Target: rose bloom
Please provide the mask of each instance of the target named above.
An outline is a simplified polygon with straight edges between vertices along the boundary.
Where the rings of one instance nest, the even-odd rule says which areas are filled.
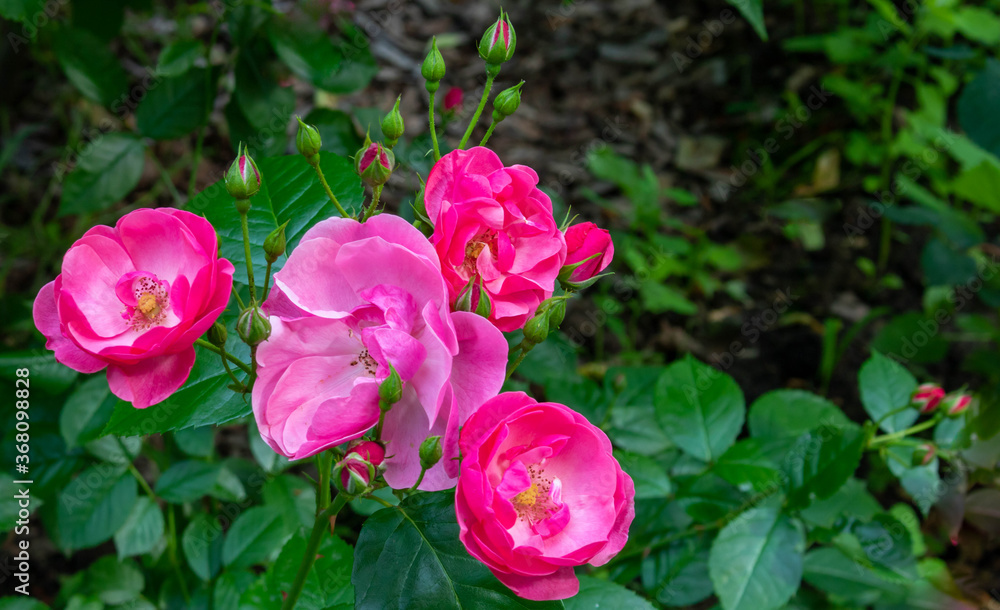
[[[499,391],[504,379],[508,346],[502,334],[483,318],[468,312],[450,313],[448,292],[434,248],[416,228],[397,216],[379,215],[362,224],[352,219],[330,218],[309,229],[275,277],[275,284],[264,308],[270,315],[272,334],[258,349],[259,376],[253,389],[252,404],[262,438],[278,453],[298,460],[361,436],[379,420],[378,385],[389,376],[391,363],[403,382],[402,398],[385,416],[382,438],[386,443],[385,478],[394,489],[413,486],[420,472],[418,447],[430,435],[443,435],[444,458],[426,474],[420,489],[435,490],[453,487],[457,472],[458,430],[472,411]]]
[[[590,222],[583,222],[569,227],[565,233],[565,237],[567,244],[567,253],[565,265],[570,265],[578,263],[596,255],[596,257],[588,260],[575,269],[568,279],[572,282],[583,282],[596,276],[610,264],[614,255],[614,247],[609,232]]]
[[[195,361],[194,341],[210,327],[226,307],[230,296],[234,267],[227,259],[219,259],[216,232],[207,220],[191,213],[170,208],[136,210],[122,217],[114,228],[100,225],[89,230],[71,246],[63,258],[62,273],[40,290],[33,305],[34,322],[58,361],[82,373],[93,373],[106,368],[110,391],[139,409],[161,402],[184,384]]]
[[[475,279],[480,280],[492,302],[491,320],[501,331],[512,331],[522,327],[534,313],[540,303],[552,295],[555,281],[566,257],[566,241],[553,217],[551,200],[537,188],[538,176],[531,168],[518,165],[505,167],[495,153],[485,148],[477,147],[469,150],[456,150],[444,156],[434,167],[427,181],[424,201],[428,216],[435,226],[431,240],[440,258],[444,276],[448,283],[452,302]],[[472,307],[474,311],[478,301],[478,290],[474,290]]]
[[[471,555],[484,562],[497,578],[522,598],[537,600],[564,599],[575,595],[580,587],[572,566],[585,564],[603,565],[624,547],[634,515],[634,484],[612,455],[612,446],[607,436],[578,413],[558,403],[538,403],[522,392],[507,392],[487,401],[467,422],[461,433],[462,464],[456,495],[456,509],[461,539]]]

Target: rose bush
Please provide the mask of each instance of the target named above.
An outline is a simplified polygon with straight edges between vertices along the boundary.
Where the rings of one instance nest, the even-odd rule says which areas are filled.
[[[456,491],[456,510],[463,544],[473,556],[485,563],[498,579],[522,597],[535,600],[563,599],[575,595],[580,587],[572,567],[584,564],[603,565],[624,547],[634,514],[634,484],[612,455],[612,445],[605,433],[570,408],[556,403],[538,403],[522,392],[507,392],[488,401],[468,420],[461,434],[461,475]]]
[[[507,349],[503,336],[487,320],[467,312],[450,313],[448,293],[434,248],[418,230],[399,217],[381,214],[362,224],[352,219],[334,218],[322,221],[307,232],[275,279],[274,289],[264,305],[273,326],[271,337],[258,351],[259,377],[253,389],[252,406],[262,436],[276,452],[297,460],[363,435],[380,420],[378,388],[394,367],[403,382],[402,399],[386,414],[382,436],[386,444],[385,480],[396,489],[413,485],[420,473],[418,446],[429,435],[443,435],[446,458],[426,473],[420,488],[430,490],[452,487],[457,471],[458,429],[473,410],[500,390],[504,377]]]
[[[442,157],[430,173],[425,190],[425,208],[434,225],[432,241],[441,261],[442,270],[453,301],[472,281],[482,285],[492,302],[491,321],[504,332],[520,329],[542,301],[552,296],[555,281],[566,257],[566,241],[553,217],[551,199],[537,188],[538,176],[531,168],[518,165],[505,167],[496,154],[485,148],[478,147],[467,150],[456,150]],[[478,305],[478,291],[474,291],[472,310]]]
[[[226,307],[230,297],[234,267],[228,260],[219,258],[216,231],[204,218],[174,208],[140,209],[123,216],[114,227],[98,226],[89,230],[69,248],[63,260],[62,273],[40,290],[33,304],[34,321],[58,361],[78,371],[91,374],[106,368],[110,390],[117,396],[142,409],[162,401],[184,384],[195,362],[194,341],[207,330]]]

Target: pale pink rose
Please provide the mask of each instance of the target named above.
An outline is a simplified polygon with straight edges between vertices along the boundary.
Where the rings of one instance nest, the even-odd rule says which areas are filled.
[[[184,384],[195,361],[194,341],[208,329],[228,305],[234,268],[228,260],[219,258],[215,228],[201,216],[170,208],[136,210],[122,217],[114,227],[95,226],[71,246],[64,257],[61,274],[41,289],[33,305],[34,322],[58,361],[82,373],[93,373],[106,368],[111,392],[141,409],[162,401]]]
[[[427,181],[424,201],[428,216],[435,226],[431,240],[441,260],[442,270],[450,289],[450,297],[453,302],[473,278],[480,278],[492,302],[491,320],[501,331],[512,331],[522,327],[534,313],[540,303],[552,295],[555,281],[566,257],[566,241],[553,217],[551,200],[537,188],[538,176],[531,168],[518,165],[505,168],[495,153],[485,148],[478,147],[468,150],[456,150],[444,156],[434,167]],[[479,296],[476,289],[471,309],[476,308]]]
[[[448,295],[434,248],[418,230],[397,216],[379,215],[364,223],[336,217],[321,222],[308,231],[275,278],[275,285],[264,308],[271,315],[272,335],[258,350],[259,376],[253,389],[253,409],[262,437],[277,452],[297,460],[365,434],[379,419],[377,385],[388,376],[391,362],[403,382],[402,399],[391,408],[384,420],[383,439],[386,443],[385,478],[395,489],[414,485],[420,471],[418,451],[420,443],[432,435],[442,435],[446,457],[426,474],[420,489],[437,490],[453,486],[457,471],[458,429],[475,409],[498,392],[505,376],[507,345],[502,334],[483,318],[468,312],[450,313]]]
[[[610,264],[614,255],[614,247],[609,232],[590,222],[584,222],[569,227],[564,234],[567,244],[567,256],[564,264],[568,266],[585,260],[593,256],[595,257],[583,263],[573,271],[569,278],[570,282],[583,282],[596,276]]]
[[[612,446],[607,436],[578,413],[558,403],[538,403],[522,392],[507,392],[488,401],[468,420],[461,433],[462,464],[456,495],[456,509],[461,539],[471,555],[483,562],[499,580],[523,598],[535,600],[565,599],[578,593],[579,584],[572,567],[588,563],[597,566],[605,564],[624,547],[634,515],[634,484],[612,455]]]

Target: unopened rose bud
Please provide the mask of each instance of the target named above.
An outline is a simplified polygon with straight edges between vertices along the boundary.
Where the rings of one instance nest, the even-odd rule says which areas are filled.
[[[286,250],[286,241],[285,230],[288,220],[274,230],[266,237],[263,245],[266,261],[273,264]]]
[[[438,49],[436,43],[436,38],[432,38],[431,44],[431,48],[421,67],[421,74],[425,80],[425,86],[428,92],[435,93],[438,89],[441,81],[445,75],[445,63],[442,55]]]
[[[501,122],[508,116],[512,115],[519,107],[521,94],[520,90],[525,81],[522,80],[518,85],[507,89],[501,92],[494,98],[492,119],[496,122]]]
[[[390,363],[390,373],[387,378],[379,384],[378,392],[379,396],[379,404],[381,409],[387,411],[396,403],[401,399],[402,387],[402,381],[396,369]]]
[[[479,44],[479,55],[488,64],[497,66],[509,60],[513,56],[516,44],[516,34],[507,14],[501,11],[501,15],[495,23],[486,30]]]
[[[920,384],[911,395],[911,403],[920,410],[920,412],[926,414],[935,410],[945,396],[945,391],[941,386],[932,383]]]
[[[216,321],[210,328],[208,332],[208,339],[211,344],[217,347],[224,347],[228,338],[228,333],[225,325],[220,322]]]
[[[385,449],[381,444],[375,441],[356,441],[350,445],[345,456],[334,468],[333,477],[334,483],[340,491],[350,496],[356,496],[367,492],[382,466],[385,456]]]
[[[445,94],[442,107],[443,111],[448,112],[453,112],[460,108],[463,104],[464,93],[462,89],[458,87],[451,87]]]
[[[358,151],[355,157],[355,163],[356,171],[365,183],[372,187],[384,185],[388,180],[394,168],[395,162],[393,152],[378,142],[372,142],[362,149]]]
[[[317,128],[311,125],[306,124],[296,116],[299,125],[296,137],[296,147],[299,153],[304,156],[311,165],[316,165],[319,161],[319,153],[321,149],[321,139],[320,134]]]
[[[553,302],[547,313],[548,321],[548,330],[549,334],[556,332],[564,319],[566,311],[566,300],[561,298]]]
[[[266,315],[257,305],[253,305],[242,311],[237,320],[236,329],[239,336],[248,346],[255,346],[267,340],[271,332],[271,325]]]
[[[584,222],[569,227],[565,232],[567,247],[567,257],[559,275],[559,280],[566,288],[577,289],[588,286],[593,278],[597,277],[612,261],[614,254],[614,246],[609,232],[590,222]]]
[[[225,176],[225,185],[228,192],[237,202],[237,208],[243,215],[250,209],[249,198],[256,194],[260,189],[261,183],[261,176],[259,170],[250,155],[243,150],[241,144],[237,158],[230,167]]]
[[[397,98],[392,110],[383,118],[381,125],[381,130],[386,139],[387,146],[392,147],[404,133],[404,124],[402,116],[399,110],[401,96]]]
[[[911,465],[914,467],[925,466],[931,462],[935,458],[937,451],[936,447],[932,444],[928,443],[924,443],[916,448],[913,453]]]
[[[946,397],[943,401],[941,406],[946,412],[949,417],[956,417],[968,409],[972,402],[972,396],[964,393],[956,393]]]
[[[454,307],[455,311],[468,312],[473,311],[473,295],[476,288],[474,285],[474,277],[462,291],[457,298]]]
[[[421,444],[418,451],[421,468],[425,470],[429,469],[439,462],[443,454],[441,443],[441,436],[431,436],[424,440]]]
[[[548,311],[535,312],[537,313],[524,325],[523,333],[525,340],[532,344],[540,344],[547,338],[549,331]]]

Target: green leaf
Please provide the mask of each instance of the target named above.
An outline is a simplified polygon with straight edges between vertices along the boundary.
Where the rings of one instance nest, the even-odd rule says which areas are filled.
[[[102,463],[86,468],[59,493],[57,519],[62,544],[68,551],[95,546],[109,539],[125,523],[137,499],[137,481],[125,472],[125,467]]]
[[[44,0],[0,0],[0,16],[9,20],[23,22],[30,21],[32,17],[38,13],[43,11],[44,5]]]
[[[782,515],[777,507],[763,506],[746,511],[723,528],[712,545],[709,560],[710,575],[724,610],[770,610],[782,607],[799,587],[803,570],[803,556],[806,541],[801,526]]]
[[[265,506],[257,506],[247,510],[238,517],[227,534],[223,548],[223,564],[230,568],[247,567],[255,564],[264,563],[277,553],[289,536],[288,528],[282,518],[282,513],[276,509]]]
[[[110,106],[125,93],[128,86],[126,75],[118,60],[104,42],[88,31],[70,27],[61,27],[52,40],[57,60],[71,83],[85,96],[105,106]]]
[[[656,415],[661,427],[676,445],[698,459],[709,462],[718,458],[733,444],[743,425],[745,414],[745,404],[742,392],[732,378],[708,365],[698,361],[689,355],[683,360],[674,363],[665,369],[656,388]]]
[[[966,134],[976,144],[1000,157],[1000,118],[994,110],[1000,105],[1000,61],[988,57],[983,69],[967,84],[958,98],[957,113],[959,123]]]
[[[967,169],[957,176],[952,183],[952,190],[955,195],[993,213],[1000,212],[1000,195],[995,191],[1000,185],[1000,166],[994,158],[982,162],[971,169]]]
[[[859,386],[862,404],[869,415],[886,432],[890,433],[900,431],[910,426],[920,416],[916,408],[906,408],[913,392],[918,385],[916,380],[902,365],[878,352],[874,352],[871,358],[865,362],[859,373]]]
[[[272,507],[282,512],[284,522],[293,530],[303,527],[311,527],[315,519],[315,487],[299,477],[288,475],[281,475],[271,480],[264,486],[263,495],[265,505]]]
[[[293,250],[305,232],[319,221],[338,214],[318,180],[313,169],[301,155],[260,159],[258,166],[263,178],[262,188],[253,198],[248,216],[251,250],[260,252],[267,235],[281,224],[287,221],[286,236],[289,251]],[[232,261],[244,261],[241,221],[233,206],[233,201],[220,180],[195,197],[187,207],[189,211],[202,214],[213,224],[220,236],[220,254]],[[359,209],[364,200],[363,187],[350,160],[327,153],[321,155],[321,167],[332,191],[346,210]],[[262,256],[256,258],[254,270],[255,280],[262,290],[265,275],[265,263]],[[235,282],[247,284],[245,264],[236,265]],[[277,271],[283,263],[283,258],[278,260],[272,270]]]
[[[187,455],[195,457],[202,457],[206,458],[211,456],[214,450],[214,438],[215,428],[212,426],[203,426],[201,427],[195,427],[178,430],[174,433],[174,439],[181,451]]]
[[[314,563],[307,576],[303,590],[295,608],[302,610],[323,610],[341,604],[353,607],[355,593],[350,581],[353,562],[353,549],[339,537],[324,535]],[[269,600],[272,604],[280,604],[282,600],[281,592],[286,592],[291,589],[307,545],[307,540],[304,534],[298,534],[288,541],[266,575]]]
[[[641,579],[644,587],[659,603],[672,607],[683,607],[695,604],[709,597],[713,589],[708,567],[709,549],[705,537],[697,538],[689,537],[677,541],[665,548],[653,552],[643,560],[641,568]]]
[[[253,573],[245,570],[233,570],[222,573],[215,583],[215,588],[213,592],[213,610],[239,610],[241,606],[241,596],[254,582],[256,578]]]
[[[760,396],[751,406],[748,417],[748,426],[752,437],[771,438],[797,437],[821,425],[835,426],[848,424],[850,420],[844,415],[840,408],[823,398],[809,392],[798,390],[775,390]]]
[[[791,449],[783,464],[789,477],[788,507],[793,510],[806,507],[815,499],[825,499],[834,494],[854,473],[860,462],[865,441],[865,434],[861,428],[855,425],[821,427],[800,437]]]
[[[182,40],[172,42],[163,48],[158,57],[156,71],[159,76],[166,77],[176,77],[186,72],[193,67],[198,59],[205,56],[205,47],[201,42],[194,40]]]
[[[757,492],[775,488],[776,483],[780,488],[783,481],[780,465],[786,452],[791,446],[791,442],[783,439],[770,439],[750,438],[739,441],[725,452],[712,467],[713,472],[733,485],[738,487],[747,483]]]
[[[4,597],[0,599],[0,610],[48,610],[49,606],[40,601],[26,597]],[[0,0],[0,15],[4,6],[4,0]]]
[[[418,607],[442,610],[473,607],[514,608],[561,608],[561,602],[533,602],[519,598],[497,580],[482,563],[469,555],[460,541],[452,492],[418,493],[407,498],[398,507],[381,509],[365,521],[356,546],[352,582],[356,590],[355,606],[358,610],[379,609],[393,607]]]
[[[642,455],[616,450],[613,454],[619,462],[623,470],[631,476],[635,485],[635,499],[658,498],[664,498],[670,495],[672,491],[672,487],[669,477],[662,467],[655,460]]]
[[[274,18],[269,22],[268,37],[276,53],[294,73],[321,89],[335,93],[347,93],[364,88],[375,74],[377,67],[363,33],[350,26],[344,33],[346,40],[339,40],[340,44],[336,46],[327,34],[313,20],[296,16],[292,18]],[[364,40],[364,44],[356,44],[359,39]]]
[[[650,417],[655,408],[654,396],[659,379],[664,369],[660,367],[610,367],[606,373],[604,383],[605,395],[610,398],[611,426],[607,433],[616,445],[631,452],[648,456],[655,456],[672,447],[673,443],[655,419]],[[579,380],[580,376],[575,365],[568,372],[569,377]],[[549,370],[550,360],[546,360],[540,369]],[[572,379],[567,379],[558,386],[565,387],[572,383]],[[556,383],[545,383],[547,391]],[[608,398],[601,400],[599,395],[597,402],[608,403]]]
[[[239,501],[245,498],[245,493],[239,480],[224,464],[191,460],[175,463],[162,474],[155,487],[156,494],[168,502],[180,504],[197,500],[206,495],[229,501]]]
[[[897,477],[904,488],[924,515],[928,514],[931,508],[941,497],[944,492],[939,473],[939,461],[937,457],[925,465],[911,467],[915,447],[895,445],[888,448],[888,454],[887,463],[891,472]]]
[[[0,378],[12,384],[17,378],[16,373],[17,369],[25,368],[29,369],[32,385],[31,390],[53,395],[59,394],[70,387],[79,375],[76,371],[56,361],[52,352],[35,350],[24,350],[15,352],[8,352],[0,356]]]
[[[222,566],[222,559],[224,540],[224,535],[221,525],[212,517],[204,513],[198,513],[191,521],[185,530],[182,537],[182,547],[189,566],[196,575],[203,580],[208,581],[218,573]]]
[[[289,465],[289,459],[286,457],[275,452],[263,439],[260,434],[255,419],[251,421],[247,428],[250,450],[256,460],[265,471],[269,473],[279,473],[286,469]]]
[[[742,15],[750,24],[761,39],[767,41],[768,37],[764,21],[763,8],[763,0],[726,0],[729,4],[737,8]]]
[[[882,510],[881,506],[867,490],[864,482],[850,477],[837,492],[825,499],[812,502],[809,507],[801,511],[800,515],[807,523],[817,527],[832,528],[842,517],[870,520],[874,515]]]
[[[242,396],[233,392],[228,386],[232,381],[222,367],[219,356],[200,347],[196,347],[196,361],[187,382],[166,400],[145,409],[136,409],[128,402],[118,401],[104,433],[125,436],[146,435],[193,427],[221,424],[249,414],[252,409]],[[232,333],[226,349],[245,361],[249,361],[249,349]],[[245,375],[233,367],[238,378],[244,379]]]
[[[567,610],[594,610],[610,608],[617,610],[652,610],[653,606],[634,592],[613,582],[589,576],[583,575],[579,577],[580,585],[579,593],[571,598],[565,600],[564,605]]]
[[[79,157],[77,165],[66,178],[59,207],[59,215],[82,214],[101,211],[127,196],[139,182],[145,163],[145,147],[139,139],[127,134],[109,133],[92,142]]]
[[[87,569],[85,581],[85,591],[94,594],[104,603],[110,605],[121,605],[138,599],[145,585],[145,580],[141,571],[129,560],[122,561],[110,555],[106,555],[98,560]]]
[[[136,109],[137,130],[143,135],[158,140],[169,140],[187,135],[206,123],[215,91],[215,75],[205,68],[193,68],[177,76],[163,78],[157,85],[149,90]]]
[[[892,319],[879,331],[871,343],[871,347],[879,352],[898,355],[910,361],[922,364],[938,362],[946,356],[948,348],[948,341],[938,333],[940,326],[934,319],[917,312],[907,312]]]
[[[104,42],[108,42],[117,36],[121,29],[124,19],[125,0],[74,0],[72,14],[72,24],[74,28],[85,29],[92,33]]]
[[[147,497],[140,497],[134,505],[131,512],[122,526],[114,535],[115,543],[119,559],[151,552],[163,537],[165,531],[163,514],[158,504],[152,501]]]
[[[95,375],[82,383],[69,397],[60,413],[59,425],[61,434],[69,449],[82,445],[99,437],[109,418],[118,399],[110,393],[107,380],[103,375]]]
[[[910,534],[906,527],[890,514],[883,513],[875,516],[870,522],[854,524],[851,530],[858,540],[864,554],[862,560],[889,571],[896,576],[905,580],[917,579],[916,562],[912,552],[912,542]]]
[[[895,598],[902,596],[904,592],[904,586],[887,581],[879,576],[871,569],[849,557],[836,548],[826,547],[812,550],[805,556],[803,579],[811,585],[841,599],[849,599],[859,606],[866,607],[884,597]]]

